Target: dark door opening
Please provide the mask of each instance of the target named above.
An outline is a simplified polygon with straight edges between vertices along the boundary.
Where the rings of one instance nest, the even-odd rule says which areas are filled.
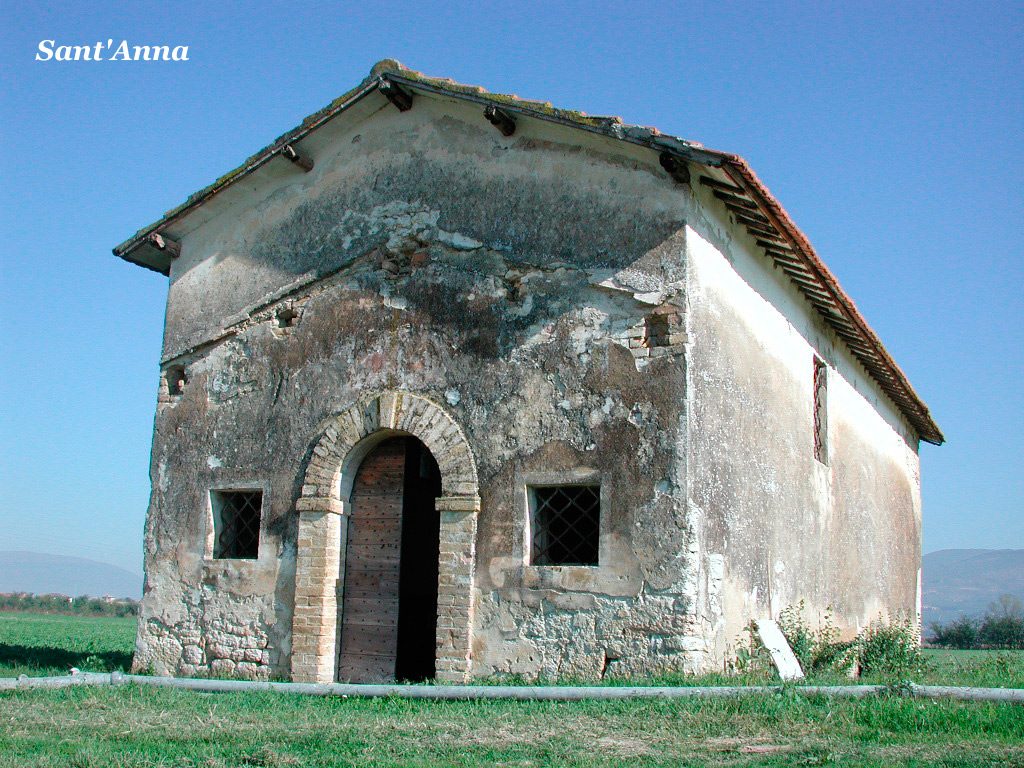
[[[416,682],[433,678],[435,674],[440,515],[435,508],[435,499],[441,494],[441,479],[438,465],[425,445],[415,438],[406,438],[406,469],[403,505],[398,633],[398,648],[395,673],[396,679]]]
[[[356,472],[351,498],[352,509],[348,524],[339,641],[338,680],[358,682],[381,682],[393,680],[423,681],[435,676],[439,534],[440,515],[434,508],[434,500],[441,492],[440,472],[429,450],[418,440],[409,436],[384,440],[365,457]]]

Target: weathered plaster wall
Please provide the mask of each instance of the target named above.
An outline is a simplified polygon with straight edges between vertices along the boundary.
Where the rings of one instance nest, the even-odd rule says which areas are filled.
[[[713,642],[709,664],[718,665],[751,618],[777,616],[781,609],[805,599],[808,619],[815,621],[832,605],[838,625],[849,635],[881,615],[914,617],[918,609],[917,582],[920,554],[920,491],[917,443],[912,431],[874,383],[824,327],[781,272],[754,250],[747,234],[729,222],[709,200],[687,229],[688,281],[689,523],[697,535],[693,544],[700,573],[696,580],[698,621]],[[829,363],[828,412],[830,461],[827,467],[815,460],[813,448],[813,361],[815,353]]]
[[[632,264],[640,272],[652,269],[672,284],[682,279],[682,265],[669,247],[658,248],[677,231],[685,204],[650,153],[620,142],[583,136],[576,130],[523,122],[513,137],[502,137],[473,106],[420,99],[411,111],[400,113],[377,94],[367,99],[365,120],[339,119],[316,133],[302,147],[317,159],[313,172],[304,175],[285,160],[275,160],[244,183],[231,188],[195,215],[202,225],[182,225],[183,251],[172,267],[164,356],[175,356],[210,338],[272,297],[344,266],[376,248],[415,250],[415,238],[426,232],[466,252],[474,239],[527,264],[562,264],[612,273]],[[404,244],[393,240],[393,227],[414,239]],[[409,228],[414,214],[423,214],[415,227]]]
[[[654,158],[635,148],[547,128],[543,137],[525,120],[512,138],[501,137],[474,108],[419,99],[412,110],[400,114],[381,99],[381,112],[368,122],[345,122],[322,130],[311,150],[317,165],[309,175],[281,166],[227,194],[181,231],[182,254],[173,265],[163,360],[185,367],[187,383],[178,398],[163,391],[157,416],[152,463],[153,493],[146,535],[146,590],[135,665],[184,675],[209,671],[255,677],[288,676],[296,558],[296,503],[319,425],[374,391],[406,390],[446,405],[475,454],[481,496],[476,553],[473,674],[580,675],[690,667],[701,657],[690,632],[687,560],[691,538],[686,517],[684,455],[679,454],[686,394],[682,336],[657,349],[638,346],[645,320],[658,307],[673,313],[684,303],[684,229],[691,193],[668,179]],[[595,568],[537,568],[526,565],[524,483],[582,473],[600,477],[603,490],[601,565]],[[250,562],[209,560],[209,488],[253,486],[266,489],[260,557]],[[298,315],[293,327],[281,327],[282,310]]]
[[[872,382],[705,190],[672,183],[647,150],[524,119],[509,139],[494,131],[476,107],[418,97],[412,110],[400,114],[377,94],[303,142],[317,164],[308,175],[277,159],[174,226],[183,251],[172,267],[164,353],[165,366],[184,366],[187,383],[180,397],[161,391],[153,445],[153,493],[146,534],[146,589],[135,664],[162,672],[289,676],[296,572],[297,504],[314,444],[328,421],[373,393],[408,391],[442,405],[461,428],[476,460],[480,498],[473,580],[472,673],[558,677],[720,668],[728,646],[747,622],[805,598],[812,612],[831,606],[850,631],[884,611],[915,611],[920,535],[918,460],[912,431]],[[526,485],[598,477],[602,487],[600,564],[597,568],[528,566]],[[265,500],[259,559],[250,562],[210,560],[210,488],[263,487]],[[815,350],[834,367],[829,390],[830,466],[818,465],[812,453],[811,373]],[[645,326],[658,310],[680,323],[660,346],[644,346]]]

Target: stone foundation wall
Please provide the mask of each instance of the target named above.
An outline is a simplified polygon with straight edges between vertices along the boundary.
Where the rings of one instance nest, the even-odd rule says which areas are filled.
[[[165,611],[154,615],[152,601],[144,601],[133,668],[136,672],[193,677],[232,677],[251,680],[269,680],[275,667],[280,668],[282,648],[276,644],[268,620],[267,600],[260,598],[239,598],[205,589],[191,590],[176,602],[180,609],[172,620]]]

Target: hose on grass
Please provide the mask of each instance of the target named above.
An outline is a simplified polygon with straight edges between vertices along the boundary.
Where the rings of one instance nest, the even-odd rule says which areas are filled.
[[[369,698],[392,697],[435,700],[476,700],[495,699],[529,701],[617,700],[650,698],[671,699],[696,698],[728,698],[774,694],[783,691],[798,692],[803,695],[845,698],[859,698],[890,693],[930,699],[950,698],[962,700],[1024,703],[1024,689],[905,685],[816,686],[812,685],[671,687],[639,686],[535,686],[364,684],[334,683],[299,683],[161,677],[112,673],[79,673],[68,676],[0,678],[0,690],[57,689],[75,686],[113,686],[134,685],[174,688],[205,692],[272,692],[288,694]]]

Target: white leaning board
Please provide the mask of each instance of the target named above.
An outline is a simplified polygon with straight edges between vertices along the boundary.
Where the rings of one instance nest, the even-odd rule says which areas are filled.
[[[755,620],[755,627],[763,645],[767,648],[782,680],[799,680],[805,677],[798,661],[776,621],[769,619]]]

